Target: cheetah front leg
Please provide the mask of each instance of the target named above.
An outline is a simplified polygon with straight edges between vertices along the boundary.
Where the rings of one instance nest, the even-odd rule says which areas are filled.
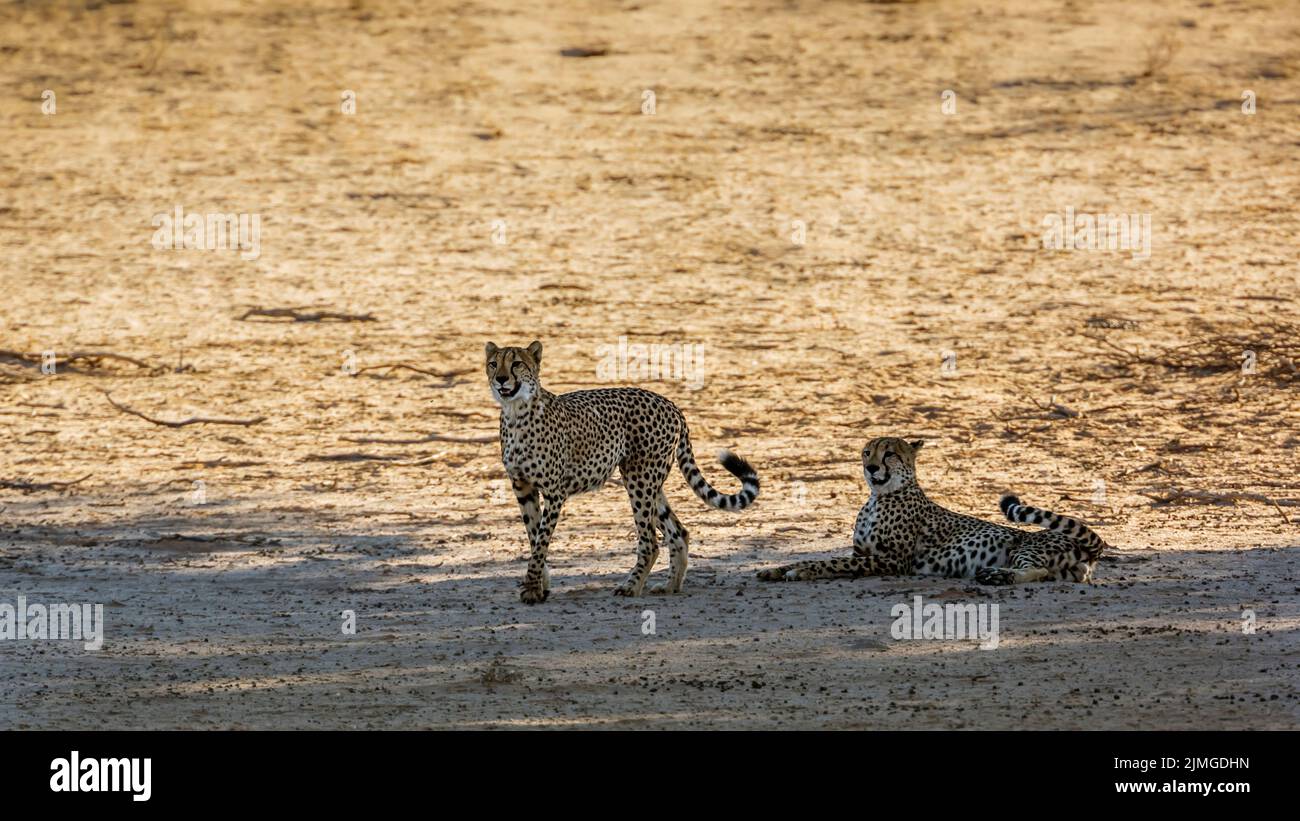
[[[860,512],[855,526],[853,556],[823,560],[810,560],[761,571],[757,574],[759,579],[771,581],[796,581],[876,575],[906,575],[913,572],[914,556],[917,528],[914,523],[903,523],[893,537],[880,533],[874,526],[874,510],[870,501]]]
[[[520,585],[521,589],[520,598],[523,603],[532,604],[543,602],[549,596],[550,584],[549,570],[546,565],[547,551],[564,502],[564,498],[547,496],[544,511],[539,506],[539,494],[535,486],[515,479],[513,484],[520,507],[521,515],[529,538],[531,550],[530,559],[524,580]]]
[[[854,557],[803,561],[788,565],[758,571],[758,579],[772,581],[802,581],[829,578],[856,577],[870,575],[871,569],[869,558],[859,556]]]

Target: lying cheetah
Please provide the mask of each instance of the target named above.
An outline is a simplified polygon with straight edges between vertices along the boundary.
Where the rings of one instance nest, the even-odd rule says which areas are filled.
[[[590,390],[554,395],[541,387],[539,377],[542,345],[535,341],[526,348],[486,346],[486,365],[491,392],[501,407],[500,436],[503,462],[514,489],[531,546],[531,557],[522,585],[521,601],[531,604],[546,600],[550,585],[546,555],[562,506],[568,497],[601,488],[618,467],[630,499],[639,539],[636,564],[627,579],[615,589],[615,595],[639,596],[658,555],[657,527],[670,549],[670,576],[667,583],[652,588],[651,593],[680,593],[687,568],[688,534],[669,506],[662,487],[674,460],[697,495],[713,508],[736,511],[749,507],[759,492],[759,479],[747,461],[724,450],[721,464],[743,483],[740,493],[722,495],[704,479],[695,463],[684,416],[670,400],[651,392],[634,388]],[[545,501],[545,510],[539,509],[539,496]]]
[[[915,459],[924,442],[880,437],[867,444],[862,453],[864,474],[872,494],[855,521],[853,557],[806,561],[758,572],[760,580],[804,580],[847,576],[923,574],[976,579],[979,583],[1000,585],[1041,580],[1091,581],[1093,569],[1106,543],[1080,521],[1024,505],[1015,496],[1003,496],[999,506],[1010,521],[1044,526],[1042,531],[1028,532],[950,511],[930,501],[916,482]]]

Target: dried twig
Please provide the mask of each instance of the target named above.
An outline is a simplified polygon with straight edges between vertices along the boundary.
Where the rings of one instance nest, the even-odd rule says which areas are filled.
[[[78,479],[69,481],[33,482],[21,480],[0,480],[0,489],[14,489],[26,493],[45,490],[63,490],[89,478],[94,474],[88,474]]]
[[[1156,472],[1171,476],[1176,474],[1167,468],[1161,462],[1157,461],[1146,464],[1143,466],[1122,471],[1118,475],[1121,477],[1126,477],[1133,474],[1149,472]]]
[[[1146,52],[1146,58],[1142,72],[1138,76],[1142,78],[1152,78],[1162,74],[1179,50],[1181,45],[1175,36],[1170,32],[1164,32],[1155,42],[1148,45]]]
[[[197,460],[186,462],[182,462],[178,467],[182,469],[193,468],[215,469],[216,468],[240,468],[265,465],[266,461],[229,461],[223,458],[204,460]]]
[[[167,420],[155,418],[129,407],[116,402],[106,390],[104,394],[110,404],[120,411],[143,419],[156,425],[174,428],[178,428],[196,424],[205,424],[247,426],[256,425],[266,420],[261,416],[248,419],[225,418],[201,416],[193,416],[178,420]]]
[[[1262,320],[1234,333],[1208,332],[1191,342],[1159,350],[1151,355],[1142,355],[1119,346],[1100,335],[1088,333],[1087,337],[1111,350],[1104,353],[1114,365],[1125,368],[1139,364],[1203,373],[1223,373],[1237,371],[1250,375],[1243,368],[1245,352],[1251,351],[1255,358],[1253,374],[1265,376],[1279,382],[1292,382],[1300,379],[1300,325],[1278,320]]]
[[[1066,406],[1056,402],[1054,396],[1046,403],[1042,403],[1026,394],[1025,399],[1033,404],[1041,410],[1048,411],[1058,415],[1063,418],[1075,418],[1081,415],[1080,413]]]
[[[344,452],[346,453],[322,454],[313,454],[305,457],[300,461],[309,462],[349,462],[382,461],[389,462],[398,461],[401,457],[395,456],[355,452]]]
[[[1162,505],[1182,501],[1216,504],[1231,504],[1240,501],[1256,501],[1272,505],[1286,523],[1290,524],[1289,518],[1282,509],[1283,506],[1300,506],[1300,500],[1288,499],[1277,499],[1259,493],[1243,492],[1234,492],[1220,493],[1196,490],[1187,490],[1176,488],[1145,488],[1137,491],[1141,495],[1151,499],[1158,505]]]
[[[302,459],[303,462],[384,462],[396,466],[421,466],[431,464],[446,457],[446,451],[413,460],[403,459],[399,456],[354,452],[331,454],[313,454]]]
[[[385,364],[373,365],[358,369],[351,375],[358,376],[366,371],[403,369],[424,375],[445,380],[444,384],[436,387],[449,387],[455,384],[454,377],[470,372],[463,370],[439,373],[420,368],[406,363],[387,363]]]
[[[248,534],[220,535],[206,535],[174,533],[169,535],[163,535],[151,541],[152,543],[165,542],[231,543],[236,543],[254,545],[273,545],[281,543],[282,539]]]
[[[448,436],[440,434],[430,434],[429,441],[464,444],[480,444],[498,442],[499,436],[466,437]]]
[[[140,368],[152,371],[157,371],[161,369],[141,360],[128,356],[106,351],[76,351],[63,356],[55,356],[53,362],[56,368],[66,366],[71,362],[83,360],[91,363],[91,367],[97,367],[101,360],[111,360],[125,362]],[[44,363],[43,353],[27,353],[10,350],[0,350],[0,358],[14,360],[27,364],[39,365]]]
[[[318,322],[325,321],[348,322],[372,322],[377,320],[371,313],[359,314],[354,314],[322,309],[311,310],[308,306],[282,308],[268,308],[254,307],[249,309],[237,319],[241,321],[246,321],[251,317],[264,317],[274,319],[288,319],[294,322]]]
[[[359,444],[419,444],[426,443],[432,440],[427,436],[415,438],[402,438],[394,439],[388,438],[344,436],[340,438],[347,442]]]
[[[445,457],[445,453],[440,453],[419,459],[406,461],[394,462],[396,466],[422,466],[431,464]]]
[[[590,48],[584,47],[572,47],[559,50],[562,57],[587,58],[604,56],[608,54],[608,49],[601,47],[594,47]]]
[[[464,444],[479,444],[490,443],[498,441],[498,436],[470,437],[457,437],[433,433],[423,437],[400,439],[390,439],[370,437],[340,437],[346,442],[361,444],[421,444],[431,442],[442,442]]]
[[[1042,411],[1049,411],[1056,418],[1066,419],[1080,417],[1080,412],[1056,402],[1054,394],[1047,403],[1041,402],[1018,388],[1014,387],[1011,389],[1025,401]],[[996,417],[1002,421],[1008,421],[1037,416],[1030,410],[1029,412],[1001,415]]]

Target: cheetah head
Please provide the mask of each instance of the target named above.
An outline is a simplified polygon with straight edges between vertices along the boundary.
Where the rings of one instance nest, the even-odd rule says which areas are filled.
[[[922,440],[907,440],[890,437],[880,437],[867,442],[862,454],[865,479],[873,494],[888,494],[914,484],[916,480],[915,465],[916,454],[924,444]]]
[[[486,346],[486,366],[489,386],[494,398],[503,406],[524,404],[537,394],[540,387],[539,374],[542,346],[540,342],[535,341],[526,348],[512,347],[501,348],[489,341]]]

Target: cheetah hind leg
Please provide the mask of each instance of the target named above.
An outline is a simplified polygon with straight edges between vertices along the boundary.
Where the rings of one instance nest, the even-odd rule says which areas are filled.
[[[659,552],[654,523],[653,507],[650,500],[644,498],[635,481],[630,481],[630,477],[625,477],[628,481],[628,488],[633,510],[633,516],[638,535],[637,561],[634,567],[622,584],[615,588],[614,595],[634,597],[640,596]]]
[[[675,515],[661,489],[656,502],[656,507],[659,524],[670,553],[670,575],[668,581],[654,586],[649,591],[652,595],[675,594],[682,592],[688,561],[689,538],[687,532]]]
[[[1044,566],[1045,558],[1035,552],[1026,551],[1012,554],[1010,567],[987,567],[976,570],[975,579],[979,584],[1001,586],[1040,581],[1054,578],[1054,573]]]
[[[979,584],[1000,586],[1027,583],[1044,580],[1051,578],[1051,573],[1045,568],[1036,568],[1017,569],[1009,568],[981,568],[975,572],[975,579]]]

